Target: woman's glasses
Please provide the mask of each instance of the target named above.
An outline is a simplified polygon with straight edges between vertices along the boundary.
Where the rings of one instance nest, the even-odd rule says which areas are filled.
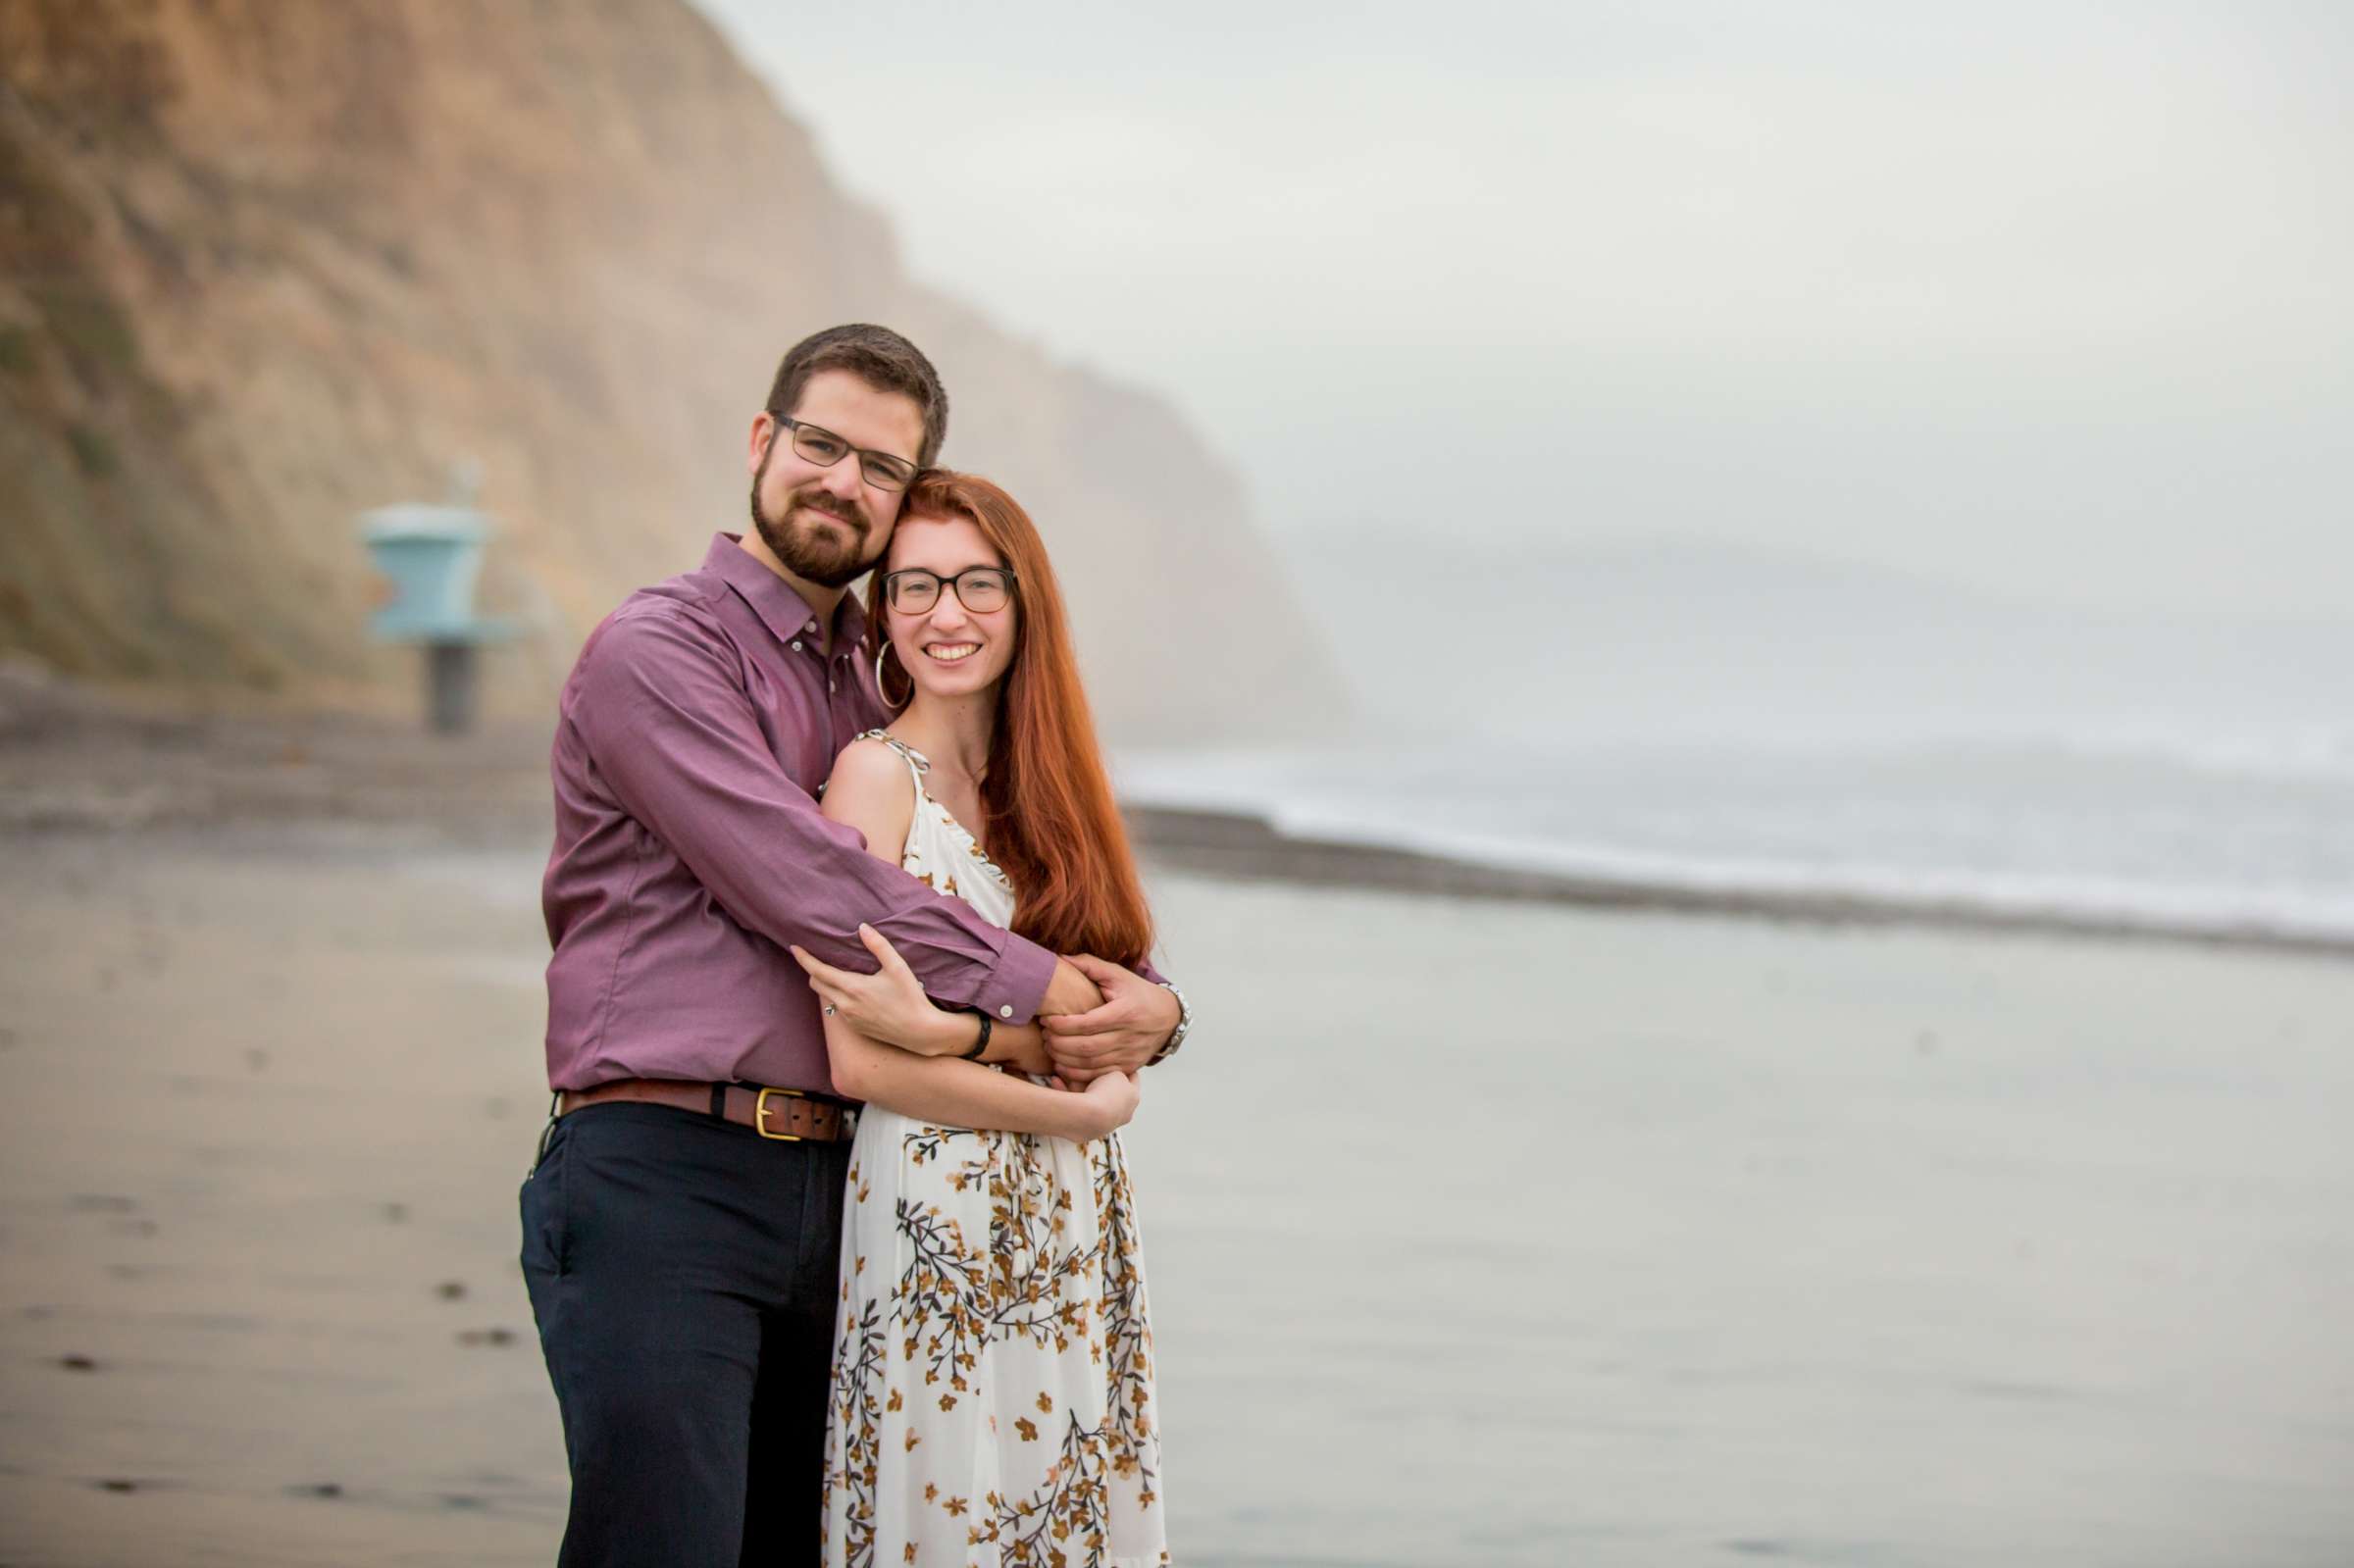
[[[944,585],[948,586],[968,613],[985,614],[1003,608],[1011,596],[1016,575],[1009,569],[976,565],[946,579],[925,569],[906,569],[887,574],[883,582],[890,610],[914,616],[932,610]]]

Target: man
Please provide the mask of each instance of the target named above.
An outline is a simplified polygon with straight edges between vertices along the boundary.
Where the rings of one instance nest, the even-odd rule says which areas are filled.
[[[843,1191],[854,1110],[834,1098],[816,1000],[787,946],[866,975],[894,948],[937,1002],[1014,1022],[1045,1018],[1056,1066],[1071,1078],[1141,1068],[1183,1037],[1184,1004],[1171,988],[1089,959],[1083,972],[867,853],[857,833],[824,819],[813,799],[841,747],[886,718],[860,651],[864,616],[846,588],[885,554],[907,481],[940,451],[948,404],[931,364],[902,336],[875,326],[846,326],[815,334],[788,352],[749,436],[751,531],[715,537],[701,568],[632,595],[590,635],[565,687],[552,756],[557,827],[542,896],[551,943],[547,1059],[558,1110],[522,1196],[524,1267],[565,1432],[573,1488],[564,1565],[797,1563],[816,1551]],[[964,1026],[891,1043],[933,1052],[968,1050],[981,1026]]]

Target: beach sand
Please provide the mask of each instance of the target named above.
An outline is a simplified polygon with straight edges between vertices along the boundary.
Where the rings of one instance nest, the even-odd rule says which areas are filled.
[[[1627,1563],[2340,1565],[2354,1553],[2354,967],[2328,956],[1564,907],[1214,879],[1162,866],[1152,873],[1168,957],[1202,1016],[1185,1056],[1152,1074],[1131,1144],[1158,1341],[1170,1512],[1179,1563]],[[56,806],[6,831],[0,925],[0,1563],[517,1564],[552,1561],[566,1495],[559,1433],[516,1262],[515,1197],[542,1114],[538,829],[518,813],[116,813]]]

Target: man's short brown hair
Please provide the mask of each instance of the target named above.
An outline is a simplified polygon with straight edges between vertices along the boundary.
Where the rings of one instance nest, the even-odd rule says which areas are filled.
[[[783,357],[765,406],[776,417],[791,417],[810,377],[827,370],[850,371],[877,390],[905,394],[917,404],[923,420],[922,444],[914,459],[919,468],[933,466],[945,439],[949,399],[931,362],[904,336],[885,327],[854,323],[824,329],[799,341]]]

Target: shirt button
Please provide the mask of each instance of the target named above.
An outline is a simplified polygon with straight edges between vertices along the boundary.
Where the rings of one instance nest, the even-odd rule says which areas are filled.
[[[815,633],[818,630],[817,622],[811,621],[805,625],[804,631],[809,633]]]
[[[1013,1009],[1009,1005],[1001,1005],[999,1009],[999,1016],[1002,1018],[1009,1018]]]
[[[800,641],[794,640],[791,645],[793,651],[801,651],[802,645]]]
[[[830,679],[828,684],[829,693],[836,691],[836,682]]]

